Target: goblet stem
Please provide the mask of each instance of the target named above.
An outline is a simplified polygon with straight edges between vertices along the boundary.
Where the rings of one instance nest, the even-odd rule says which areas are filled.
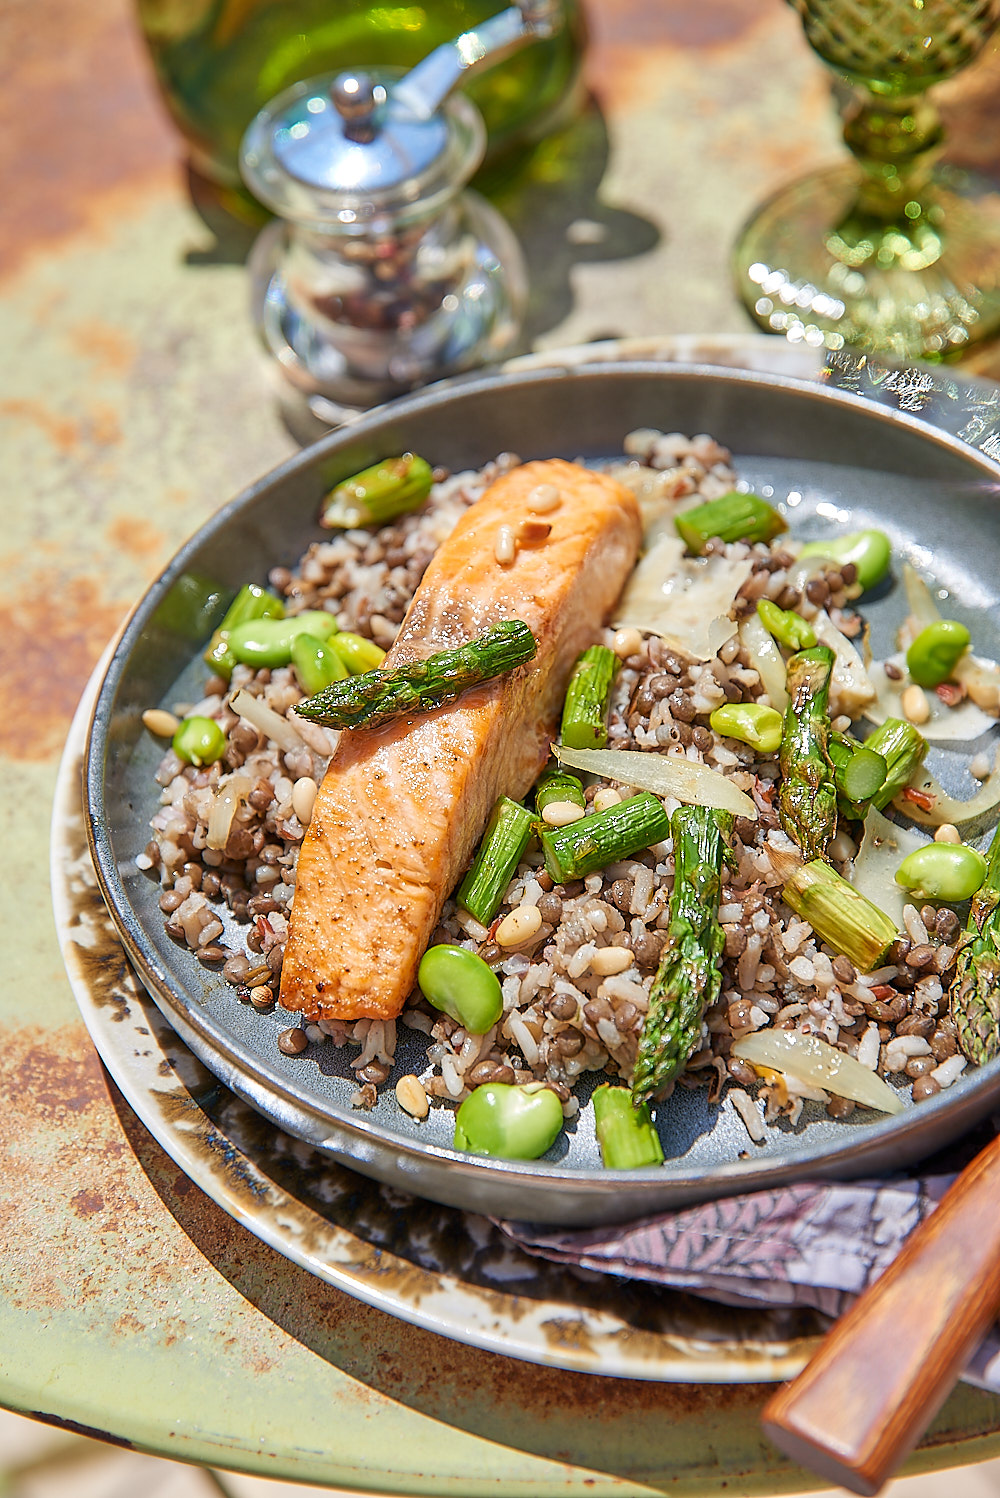
[[[856,206],[858,212],[891,222],[916,216],[909,205],[920,201],[928,187],[933,165],[944,137],[939,115],[926,95],[904,97],[880,96],[859,88],[845,115],[843,138],[856,159],[862,175]]]
[[[982,48],[1000,18],[1000,0],[791,0],[803,21],[808,43],[854,90],[845,113],[844,138],[854,160],[790,185],[763,207],[745,229],[734,252],[737,286],[752,315],[767,329],[833,349],[847,344],[904,358],[942,358],[961,352],[970,342],[1000,333],[1000,195],[952,172],[933,170],[943,137],[941,123],[926,91],[966,66]]]

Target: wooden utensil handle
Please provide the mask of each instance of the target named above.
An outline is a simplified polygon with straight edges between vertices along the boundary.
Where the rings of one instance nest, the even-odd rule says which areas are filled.
[[[875,1494],[919,1438],[947,1396],[967,1358],[1000,1310],[1000,1141],[998,1137],[965,1169],[934,1212],[912,1235],[896,1260],[837,1323],[805,1370],[768,1401],[761,1418],[765,1432],[781,1450],[817,1474],[863,1495]]]

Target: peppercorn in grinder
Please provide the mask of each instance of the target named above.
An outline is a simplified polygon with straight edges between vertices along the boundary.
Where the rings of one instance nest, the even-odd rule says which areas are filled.
[[[274,99],[254,118],[243,139],[240,164],[249,189],[279,217],[260,236],[250,257],[254,317],[264,343],[289,381],[306,397],[313,413],[334,424],[416,386],[494,361],[509,349],[519,330],[526,290],[521,252],[501,215],[465,185],[484,156],[485,130],[476,107],[454,87],[473,70],[489,66],[528,42],[550,34],[560,12],[553,0],[522,0],[477,28],[436,49],[406,75],[384,68],[321,76],[297,83]]]

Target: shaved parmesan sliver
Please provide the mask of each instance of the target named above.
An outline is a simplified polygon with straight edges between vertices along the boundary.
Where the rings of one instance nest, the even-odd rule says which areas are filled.
[[[553,744],[553,752],[560,762],[572,768],[661,796],[672,797],[683,803],[711,807],[756,821],[758,813],[754,802],[721,773],[701,764],[685,759],[631,750],[580,750]]]
[[[804,1036],[785,1030],[766,1029],[742,1037],[733,1043],[730,1053],[754,1065],[760,1065],[782,1073],[788,1072],[808,1083],[882,1112],[899,1114],[903,1109],[903,1099],[881,1078],[852,1057],[814,1036]]]
[[[784,713],[789,701],[786,686],[786,669],[783,657],[774,639],[756,612],[740,622],[739,633],[741,642],[746,650],[751,666],[757,671],[772,707]]]
[[[825,610],[820,610],[810,622],[818,641],[833,650],[835,657],[830,684],[830,713],[834,717],[842,713],[855,720],[876,697],[876,690],[866,671],[862,658],[851,642],[834,624]]]
[[[716,556],[694,558],[686,556],[684,542],[675,535],[663,535],[640,561],[633,573],[620,600],[614,622],[614,628],[633,628],[655,632],[697,660],[709,660],[736,632],[737,624],[728,617],[737,593],[751,573],[751,562]]]
[[[936,827],[948,823],[958,825],[987,817],[1000,805],[1000,748],[998,748],[992,772],[976,794],[967,801],[957,799],[947,794],[929,771],[922,767],[912,777],[908,787],[895,798],[893,804],[908,817],[923,826]],[[911,790],[933,797],[932,810],[926,810],[906,796],[906,790]]]
[[[996,662],[966,653],[960,660],[952,673],[955,680],[964,686],[971,700],[995,719],[1000,715],[1000,666]]]
[[[929,721],[919,724],[919,731],[929,742],[968,741],[975,739],[995,726],[996,719],[989,716],[968,699],[953,707],[947,706],[933,690],[926,690],[925,695],[930,713]],[[903,673],[901,680],[892,680],[886,674],[882,663],[873,663],[868,674],[876,693],[876,699],[864,707],[864,717],[876,724],[881,724],[889,717],[906,718],[902,706],[902,693],[911,683],[907,673],[905,653],[898,653],[888,660]]]
[[[927,844],[927,838],[888,820],[874,807],[870,807],[865,818],[863,839],[854,863],[850,881],[852,885],[895,921],[899,929],[903,929],[903,909],[905,904],[912,903],[912,895],[895,882],[895,874],[906,855]]]

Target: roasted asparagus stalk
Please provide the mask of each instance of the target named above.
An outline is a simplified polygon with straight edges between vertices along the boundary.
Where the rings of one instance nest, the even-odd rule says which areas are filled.
[[[972,900],[965,936],[957,954],[956,971],[950,994],[951,1011],[961,1050],[974,1064],[981,1065],[993,1059],[1000,1051],[1000,826],[994,834],[987,856],[988,866],[986,879]]]
[[[704,1012],[717,998],[721,983],[721,960],[725,937],[718,918],[722,866],[728,852],[727,839],[733,823],[731,814],[699,806],[681,806],[671,817],[675,870],[667,943],[652,987],[633,1074],[632,1099],[636,1107],[661,1093],[682,1070],[697,1046]]]
[[[865,741],[864,747],[881,755],[886,762],[887,769],[884,783],[872,799],[872,804],[881,811],[905,788],[927,753],[927,742],[915,727],[905,720],[889,716]]]
[[[827,709],[830,679],[834,658],[831,648],[819,645],[792,655],[787,664],[787,688],[789,699],[779,757],[781,775],[778,808],[782,829],[798,845],[806,861],[824,857],[837,829],[837,788],[828,746],[830,725]]]
[[[528,624],[516,619],[497,624],[463,646],[397,667],[369,671],[332,684],[322,692],[296,705],[297,714],[328,727],[373,727],[405,713],[430,710],[452,700],[466,690],[508,672],[534,657],[537,646]]]

